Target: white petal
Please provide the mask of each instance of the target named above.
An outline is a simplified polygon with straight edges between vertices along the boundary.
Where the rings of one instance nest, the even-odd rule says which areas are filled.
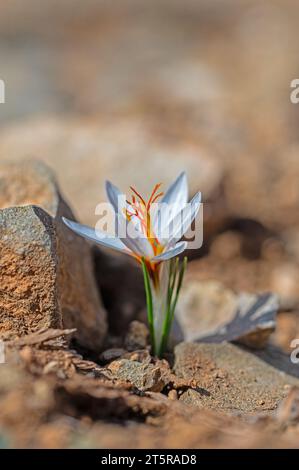
[[[124,212],[127,210],[132,213],[132,209],[130,209],[130,205],[127,203],[125,194],[121,193],[121,191],[114,185],[110,181],[106,181],[105,186],[106,184],[106,191],[108,199],[110,203],[113,207],[116,214],[122,214],[125,218]],[[139,218],[134,215],[130,218],[138,231],[142,232],[141,222]]]
[[[125,195],[123,195],[119,189],[109,181],[105,181],[107,182],[105,183],[107,196],[109,201],[113,207],[116,214],[122,211],[122,209],[126,207],[126,202]],[[120,203],[121,207],[118,207]]]
[[[178,255],[184,251],[187,247],[188,243],[183,241],[176,244],[173,249],[168,250],[161,254],[153,258],[152,261],[157,261],[155,262],[161,261],[165,261],[170,259]]]
[[[160,202],[170,204],[175,204],[179,202],[181,204],[186,204],[188,199],[188,186],[186,174],[185,172],[182,172],[175,181],[168,189]]]
[[[136,229],[141,234],[139,235],[143,235],[144,231],[143,233],[142,225],[141,221],[137,216],[133,215],[130,220]]]
[[[169,237],[169,244],[171,245],[181,239],[182,237],[187,231],[191,225],[197,214],[199,210],[201,202],[201,194],[199,191],[192,199],[189,204],[184,207],[175,217],[169,224],[165,230],[164,237]]]
[[[153,313],[154,327],[155,343],[158,348],[161,343],[163,331],[163,326],[164,318],[167,306],[167,300],[168,278],[169,274],[168,269],[168,263],[162,263],[161,269],[159,273],[159,286],[158,290],[152,282],[152,293]]]
[[[161,200],[155,207],[155,213],[153,214],[154,226],[154,232],[160,240],[159,234],[165,229],[169,222],[169,218],[173,219],[176,215],[186,204],[188,200],[188,186],[186,174],[185,172],[182,172],[172,185],[170,186]]]
[[[153,249],[147,237],[136,228],[133,222],[129,222],[120,214],[118,214],[118,237],[122,240],[123,244],[127,246],[133,252],[142,257],[148,258],[152,258],[153,254]]]
[[[89,240],[102,245],[103,246],[117,250],[123,252],[128,253],[128,250],[124,244],[118,238],[114,238],[104,233],[87,226],[70,220],[64,217],[62,217],[63,222],[73,231],[78,234]]]

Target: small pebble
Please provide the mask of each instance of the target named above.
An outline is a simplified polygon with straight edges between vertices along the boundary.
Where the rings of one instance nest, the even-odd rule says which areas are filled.
[[[168,396],[169,399],[174,401],[178,399],[178,395],[176,390],[173,389],[169,391]]]
[[[99,358],[100,362],[104,364],[108,363],[121,357],[127,352],[125,349],[121,348],[111,348],[102,352]]]

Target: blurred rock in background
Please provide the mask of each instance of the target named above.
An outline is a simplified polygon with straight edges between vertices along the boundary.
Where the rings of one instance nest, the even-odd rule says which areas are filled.
[[[255,0],[222,2],[169,0],[146,2],[130,0],[114,3],[91,0],[83,3],[69,0],[47,2],[27,1],[25,6],[17,0],[3,2],[0,23],[1,78],[6,82],[6,104],[0,107],[0,158],[41,158],[53,166],[69,200],[84,222],[95,223],[94,208],[103,198],[103,183],[105,178],[111,178],[125,190],[133,183],[146,193],[160,175],[166,184],[185,167],[191,180],[191,191],[202,190],[206,202],[221,194],[206,211],[217,213],[218,223],[213,216],[212,233],[222,227],[227,215],[257,220],[274,230],[288,228],[299,224],[297,208],[299,197],[296,181],[299,177],[297,124],[298,108],[290,102],[290,82],[297,74],[297,55],[296,44],[299,9],[295,1],[278,1],[262,5]]]

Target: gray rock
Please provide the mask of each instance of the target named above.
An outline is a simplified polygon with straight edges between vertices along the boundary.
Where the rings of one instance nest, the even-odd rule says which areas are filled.
[[[176,310],[176,317],[183,334],[184,341],[194,341],[201,337],[212,333],[218,328],[231,321],[233,314],[237,307],[237,297],[233,291],[223,286],[220,282],[214,281],[209,281],[201,282],[190,279],[183,285]]]
[[[127,352],[125,349],[121,348],[111,348],[104,351],[100,354],[99,359],[101,363],[106,364],[117,359],[118,359],[126,354]]]
[[[0,210],[0,286],[1,291],[0,304],[0,334],[2,338],[12,338],[46,328],[77,328],[76,337],[82,346],[98,351],[106,334],[106,314],[99,297],[95,282],[93,270],[93,262],[89,245],[83,240],[65,227],[61,220],[62,215],[74,219],[73,214],[62,198],[52,175],[44,165],[36,162],[25,162],[20,165],[4,164],[0,165],[0,207],[4,208]]]
[[[264,347],[271,333],[275,330],[276,324],[276,315],[279,306],[277,296],[273,294],[269,293],[258,295],[243,293],[238,296],[238,305],[231,321],[227,323],[210,335],[201,336],[201,341],[211,342],[235,341],[249,347],[259,349]]]
[[[214,343],[229,341],[236,341],[253,348],[262,348],[266,343],[270,334],[274,331],[276,324],[276,314],[279,306],[277,296],[270,293],[258,295],[244,293],[236,294],[231,290],[225,287],[221,283],[214,281],[199,282],[190,280],[182,290],[176,313],[177,321],[185,341],[196,341]]]

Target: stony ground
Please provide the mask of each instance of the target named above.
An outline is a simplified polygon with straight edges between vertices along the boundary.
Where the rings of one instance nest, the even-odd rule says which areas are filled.
[[[221,2],[163,0],[110,2],[65,0],[46,2],[27,0],[25,11],[17,0],[2,1],[0,21],[1,78],[6,81],[7,101],[0,109],[0,337],[5,341],[6,363],[0,365],[0,447],[82,447],[133,448],[186,447],[299,447],[299,365],[290,361],[291,341],[299,337],[299,223],[298,106],[289,103],[290,81],[296,77],[299,9],[295,0],[278,0],[264,4],[255,0]],[[72,234],[60,223],[63,215],[91,224],[96,223],[95,206],[104,199],[104,180],[109,178],[126,190],[131,183],[145,194],[159,178],[166,185],[184,168],[188,173],[191,194],[200,189],[204,198],[204,245],[188,253],[190,262],[177,313],[169,351],[161,361],[150,355],[145,317],[144,294],[140,269],[127,259],[99,249]]]

